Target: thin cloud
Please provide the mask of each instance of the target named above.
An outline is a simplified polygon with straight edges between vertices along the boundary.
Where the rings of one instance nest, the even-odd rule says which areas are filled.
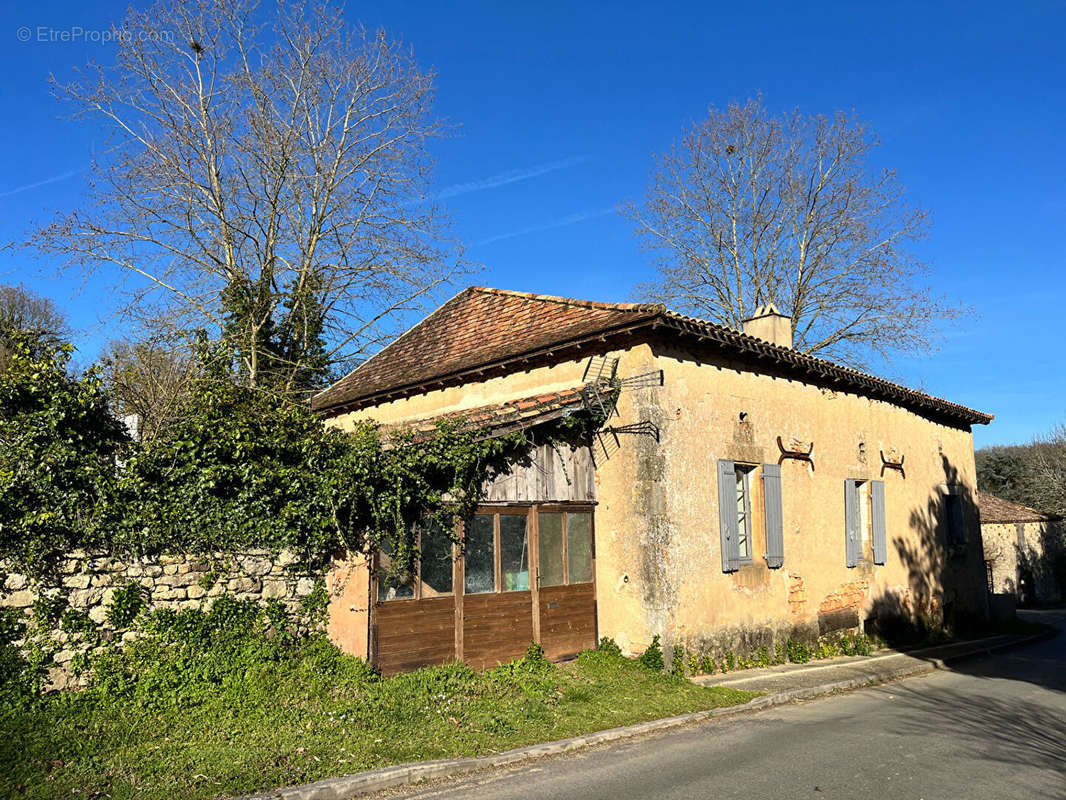
[[[565,159],[544,163],[526,168],[506,171],[481,180],[459,183],[446,187],[437,195],[438,199],[445,199],[483,190],[491,189],[526,180],[556,171],[576,166],[589,160],[585,157],[571,157]]]
[[[11,196],[36,188],[68,179],[84,173],[88,168],[84,167],[62,173],[48,178],[0,192],[0,198],[5,198]]]
[[[476,247],[524,235],[568,226],[611,214],[617,211],[615,207],[577,212],[553,221],[495,235],[476,242]]]

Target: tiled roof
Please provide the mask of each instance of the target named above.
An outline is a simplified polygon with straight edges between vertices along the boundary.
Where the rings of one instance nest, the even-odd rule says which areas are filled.
[[[460,293],[367,361],[312,399],[312,407],[333,414],[345,408],[360,407],[446,385],[459,384],[534,358],[549,357],[561,350],[607,341],[612,336],[635,334],[648,338],[654,330],[697,340],[755,368],[771,366],[817,384],[837,387],[966,423],[987,424],[992,416],[891,382],[746,335],[726,327],[673,312],[658,304],[602,303],[472,286]]]
[[[554,392],[545,393],[501,403],[475,407],[389,427],[389,429],[412,431],[417,439],[434,434],[438,422],[449,422],[463,428],[476,430],[487,436],[528,427],[555,419],[584,407],[584,386],[578,386]]]
[[[977,492],[981,523],[992,523],[996,524],[1011,523],[1039,522],[1059,520],[1060,516],[1045,513],[995,496],[984,492]]]

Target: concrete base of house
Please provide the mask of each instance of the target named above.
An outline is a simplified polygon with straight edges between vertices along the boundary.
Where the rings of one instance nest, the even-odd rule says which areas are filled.
[[[343,800],[391,788],[500,768],[668,730],[881,683],[913,677],[943,669],[959,661],[1037,642],[1054,636],[1054,630],[1031,636],[998,636],[904,653],[889,651],[869,657],[853,657],[806,665],[791,665],[737,673],[735,677],[703,676],[696,679],[701,684],[768,692],[746,704],[692,713],[520,748],[489,756],[410,763],[386,767],[299,786],[285,787],[247,796],[239,800]]]

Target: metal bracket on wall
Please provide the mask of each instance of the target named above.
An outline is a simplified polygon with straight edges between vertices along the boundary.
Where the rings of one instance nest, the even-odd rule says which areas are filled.
[[[883,452],[879,450],[881,460],[882,464],[880,474],[882,477],[886,469],[891,469],[899,472],[904,479],[906,478],[904,466],[905,455],[900,456],[899,462],[896,462],[887,460]]]
[[[798,450],[790,450],[785,448],[781,436],[777,436],[777,443],[781,454],[778,461],[779,466],[785,459],[792,459],[806,462],[810,464],[812,471],[816,469],[813,459],[814,442],[811,442],[809,447],[806,451]]]

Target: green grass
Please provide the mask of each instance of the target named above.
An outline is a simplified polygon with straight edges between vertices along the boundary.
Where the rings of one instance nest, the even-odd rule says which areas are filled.
[[[231,796],[282,785],[302,783],[400,762],[493,753],[520,746],[676,714],[747,702],[754,694],[721,688],[706,688],[643,668],[610,652],[587,651],[574,663],[561,666],[535,659],[518,661],[480,674],[462,665],[426,669],[384,680],[370,673],[360,661],[341,655],[324,640],[312,638],[272,652],[256,639],[250,657],[230,649],[225,660],[232,668],[223,674],[169,648],[163,658],[156,646],[142,676],[132,674],[140,662],[128,659],[86,692],[57,694],[0,710],[0,797],[131,798],[178,800]],[[125,685],[113,677],[125,669]]]

